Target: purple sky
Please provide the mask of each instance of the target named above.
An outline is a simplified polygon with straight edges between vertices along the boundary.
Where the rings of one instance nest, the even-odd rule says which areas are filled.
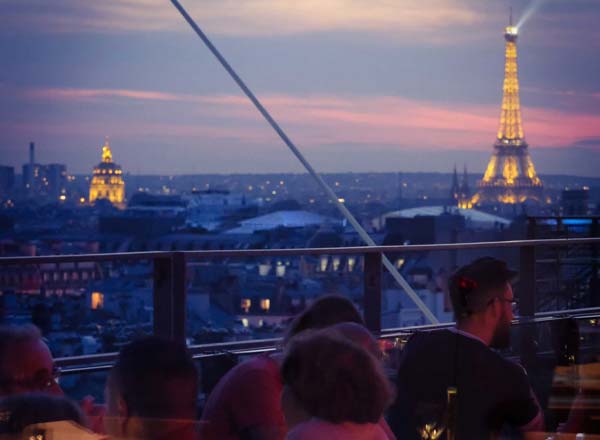
[[[524,129],[538,173],[600,176],[600,4],[599,0],[495,1],[467,0],[302,0],[186,0],[182,2],[319,171],[451,171],[454,165],[466,163],[472,172],[482,172],[491,152],[499,120],[504,57],[503,31],[511,4],[516,20],[530,10],[534,11],[520,30],[519,63]],[[36,141],[38,162],[65,162],[72,173],[88,173],[99,159],[104,136],[110,136],[115,160],[131,173],[154,174],[303,171],[298,163],[241,93],[167,0],[107,0],[92,2],[73,0],[10,0],[0,3],[0,163],[20,167],[27,159],[27,142]]]

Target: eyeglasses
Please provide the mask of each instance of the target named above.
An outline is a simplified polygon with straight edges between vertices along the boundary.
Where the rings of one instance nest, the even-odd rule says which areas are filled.
[[[59,367],[53,366],[52,370],[49,374],[46,369],[39,371],[30,378],[17,377],[3,381],[5,382],[1,385],[6,388],[19,388],[29,390],[45,391],[57,385],[61,374],[61,370]]]

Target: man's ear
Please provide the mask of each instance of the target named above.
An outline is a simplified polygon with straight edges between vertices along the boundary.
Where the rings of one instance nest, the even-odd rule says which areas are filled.
[[[498,319],[502,313],[502,309],[503,305],[502,302],[494,298],[493,302],[490,307],[487,308],[491,309],[492,316],[496,319]]]

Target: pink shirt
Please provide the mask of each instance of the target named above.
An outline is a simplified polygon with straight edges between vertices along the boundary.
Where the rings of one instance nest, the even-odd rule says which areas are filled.
[[[348,422],[337,424],[331,423],[321,419],[313,418],[306,422],[301,423],[295,426],[286,436],[285,440],[388,440],[388,436],[379,424],[368,423],[364,424],[359,424]]]
[[[282,384],[278,364],[267,355],[260,355],[236,366],[225,375],[217,385],[210,395],[203,413],[200,425],[200,439],[205,440],[235,440],[240,438],[240,434],[247,429],[259,427],[273,430],[281,440],[284,438],[287,430],[280,404],[280,396],[282,389]]]

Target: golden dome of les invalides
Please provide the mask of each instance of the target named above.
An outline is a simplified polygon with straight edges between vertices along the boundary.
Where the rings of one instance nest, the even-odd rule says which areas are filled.
[[[122,174],[122,168],[113,161],[108,139],[106,139],[102,151],[102,161],[93,169],[93,176],[90,184],[89,201],[92,205],[97,200],[103,199],[107,200],[115,206],[120,208],[124,208],[125,196],[125,185]]]

